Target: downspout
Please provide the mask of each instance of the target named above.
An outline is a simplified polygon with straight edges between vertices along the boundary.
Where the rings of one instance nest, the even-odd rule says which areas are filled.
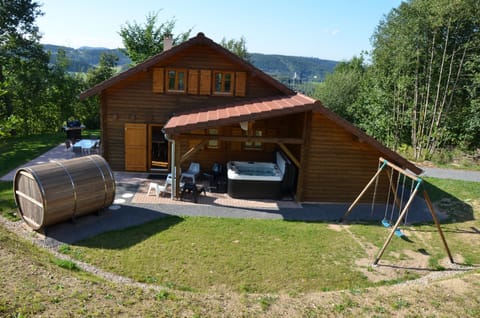
[[[176,182],[176,169],[175,158],[176,160],[175,153],[175,139],[170,139],[169,135],[165,133],[164,134],[165,138],[171,143],[171,170],[172,182],[171,197],[172,201],[175,198],[176,188],[177,187]]]
[[[172,139],[171,143],[172,151],[171,159],[172,158],[171,168],[172,180],[172,186],[171,197],[172,201],[175,197],[176,192],[177,193],[176,188],[177,190],[177,184],[176,175],[177,177],[176,170],[176,164],[175,159],[176,161],[175,151],[176,147],[175,146],[175,141],[176,140]]]

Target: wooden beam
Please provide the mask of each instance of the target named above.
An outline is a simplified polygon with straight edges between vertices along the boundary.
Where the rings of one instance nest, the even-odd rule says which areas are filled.
[[[403,174],[411,179],[415,181],[418,181],[419,177],[418,176],[411,173],[410,173],[404,169],[401,168],[392,163],[385,159],[381,157],[380,156],[379,161],[384,162],[386,162],[387,165],[397,171]]]
[[[301,168],[301,164],[300,163],[286,146],[282,143],[278,143],[278,144],[283,151],[287,156],[297,167],[299,169]]]
[[[386,165],[386,161],[379,167],[378,167],[377,171],[354,201],[347,210],[344,214],[339,220],[339,222],[343,222],[344,219],[350,214],[352,210],[360,200],[362,197],[373,183],[382,171]]]
[[[304,181],[306,177],[306,171],[308,167],[308,160],[309,156],[308,155],[310,148],[311,141],[310,140],[310,135],[312,123],[312,113],[310,110],[309,112],[305,112],[304,117],[302,137],[303,142],[301,146],[301,154],[300,163],[303,168],[298,171],[297,187],[295,192],[297,201],[303,201],[303,193]]]
[[[181,164],[196,153],[208,142],[208,139],[204,139],[206,140],[202,140],[197,144],[193,147],[188,150],[180,159],[180,164]]]
[[[211,135],[185,134],[182,134],[180,135],[175,135],[175,139],[179,140],[191,139],[212,140],[212,139],[224,141],[239,142],[252,142],[273,143],[296,144],[303,144],[303,138],[277,137],[267,137],[245,136],[233,136]]]
[[[423,195],[426,203],[431,214],[435,224],[437,228],[441,238],[444,245],[444,247],[447,253],[451,263],[454,264],[454,260],[452,256],[446,240],[443,232],[440,226],[440,224],[435,212],[434,209],[433,205],[426,190],[424,187]]]

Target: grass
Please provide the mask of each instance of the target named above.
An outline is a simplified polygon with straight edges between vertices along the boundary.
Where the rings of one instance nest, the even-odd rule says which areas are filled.
[[[65,133],[59,132],[57,133],[16,137],[0,140],[0,175],[4,175],[13,169],[35,158],[45,152],[58,145],[65,140]]]
[[[72,247],[69,253],[75,257],[141,282],[156,284],[179,290],[203,291],[224,286],[231,291],[243,293],[285,293],[296,294],[303,292],[341,290],[393,284],[419,277],[419,273],[407,270],[394,277],[375,282],[370,281],[360,267],[355,262],[361,259],[372,259],[373,255],[368,246],[378,251],[388,235],[388,231],[377,223],[367,224],[353,224],[348,227],[353,237],[342,231],[334,230],[325,223],[290,222],[275,220],[232,219],[192,217],[169,217],[125,230],[106,233],[82,242],[77,246]],[[428,190],[437,204],[446,198],[463,209],[450,210],[450,223],[442,225],[451,249],[466,264],[480,264],[480,245],[475,243],[478,238],[474,229],[480,228],[478,217],[478,206],[473,206],[467,202],[479,197],[480,183],[428,178]],[[431,223],[404,228],[410,235],[405,241],[394,237],[382,260],[395,265],[414,262],[417,256],[426,255],[427,263],[418,265],[434,270],[443,270],[442,260],[447,256],[435,227]]]
[[[80,250],[83,260],[135,279],[142,282],[154,282],[179,289],[203,290],[218,286],[229,286],[233,291],[254,293],[261,292],[302,292],[319,290],[323,288],[334,289],[344,289],[369,285],[366,277],[355,271],[351,271],[353,257],[361,257],[363,252],[354,246],[345,242],[342,233],[328,229],[328,225],[323,223],[288,222],[274,220],[251,220],[193,217],[170,217],[122,231],[106,233],[80,243],[83,247],[72,247],[74,251]]]
[[[19,219],[16,213],[17,210],[13,194],[13,182],[0,182],[0,212],[2,216],[10,220],[17,220]]]
[[[58,132],[56,133],[16,137],[11,137],[7,139],[0,139],[0,176],[2,176],[21,165],[22,165],[35,158],[54,147],[65,141],[65,132]],[[13,195],[13,182],[0,182],[0,214],[10,220],[17,220],[16,211],[16,207]],[[99,130],[88,130],[83,132],[85,135],[100,136]]]
[[[466,202],[471,202],[472,200],[480,198],[480,182],[465,181],[459,180],[446,179],[432,178],[424,178],[427,182],[427,190],[432,201],[438,201],[445,198],[455,198],[458,200]]]
[[[65,133],[57,133],[17,137],[13,137],[6,139],[0,139],[0,176],[2,176],[19,166],[35,158],[41,154],[56,146],[65,139]],[[16,207],[13,195],[13,186],[12,182],[0,182],[0,211],[1,215],[11,220],[15,220],[19,218],[16,215]]]
[[[375,283],[366,278],[365,273],[380,275],[375,268],[362,272],[357,260],[371,257],[365,247],[371,244],[378,249],[386,236],[385,229],[375,224],[352,224],[349,229],[358,242],[345,232],[332,230],[328,224],[263,220],[242,220],[193,218],[169,218],[122,231],[107,233],[82,243],[83,246],[61,245],[59,250],[63,253],[149,284],[165,286],[165,290],[143,289],[104,281],[82,271],[75,270],[75,262],[61,261],[10,233],[0,226],[0,298],[0,316],[12,317],[41,316],[246,316],[270,317],[284,315],[313,317],[320,316],[452,316],[475,317],[480,313],[479,293],[480,287],[480,270],[457,277],[420,286],[402,285],[388,286],[419,276],[407,269],[401,270],[400,276]],[[476,183],[428,178],[429,193],[434,201],[449,212],[449,223],[442,226],[455,258],[466,264],[480,265],[480,247],[478,243],[480,183]],[[445,255],[436,231],[430,224],[408,227],[410,242],[394,238],[384,257],[386,262],[400,263],[412,257],[407,251],[423,250],[430,258],[428,266],[434,269],[442,269],[440,262]],[[12,184],[0,182],[0,208],[4,216],[14,209]],[[0,169],[4,169],[5,156],[0,156]],[[369,286],[381,286],[376,288],[363,289]]]
[[[426,285],[411,286],[403,285],[357,290],[310,294],[300,293],[290,297],[283,294],[265,294],[231,293],[223,290],[187,291],[141,289],[137,287],[100,280],[84,272],[65,269],[54,264],[50,254],[0,227],[0,317],[116,317],[120,316],[159,317],[301,317],[339,316],[346,317],[417,317],[476,317],[480,311],[480,304],[478,300],[478,291],[480,287],[480,271],[471,272],[452,279],[439,281]],[[63,246],[62,251],[70,252],[70,248]]]

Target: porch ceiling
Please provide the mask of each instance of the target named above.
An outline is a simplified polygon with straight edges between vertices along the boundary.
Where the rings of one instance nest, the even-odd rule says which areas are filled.
[[[316,108],[316,100],[299,93],[294,95],[269,97],[233,103],[213,108],[204,109],[176,115],[171,118],[164,127],[166,134],[177,134],[193,130],[226,125],[247,121],[255,120],[308,111]]]

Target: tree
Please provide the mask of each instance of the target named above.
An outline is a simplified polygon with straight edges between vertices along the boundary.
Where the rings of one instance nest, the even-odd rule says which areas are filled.
[[[384,98],[378,107],[384,109],[390,119],[389,131],[386,137],[395,147],[402,143],[411,143],[416,159],[431,156],[438,147],[451,143],[457,143],[467,137],[468,132],[458,126],[466,120],[470,103],[467,98],[469,89],[473,84],[465,66],[478,54],[478,45],[474,45],[479,37],[479,2],[474,0],[413,0],[403,3],[391,12],[379,25],[373,36],[372,71],[375,89],[380,89]]]
[[[144,25],[139,24],[135,22],[131,24],[127,22],[125,26],[122,26],[119,33],[125,46],[124,53],[128,55],[131,60],[133,65],[139,64],[148,58],[157,54],[163,51],[163,42],[165,37],[173,37],[173,44],[175,45],[185,41],[190,37],[191,29],[176,36],[173,35],[173,31],[175,27],[176,20],[172,19],[158,25],[158,12],[156,13],[149,13],[146,17],[146,21]]]
[[[52,125],[49,115],[51,114],[50,110],[44,108],[46,81],[48,70],[48,57],[39,42],[40,36],[34,20],[42,14],[39,3],[29,0],[2,0],[0,4],[0,129],[4,126],[18,133],[33,133]]]
[[[0,119],[5,119],[13,114],[12,94],[11,89],[7,88],[8,77],[16,72],[16,68],[26,60],[38,59],[43,62],[46,56],[39,44],[39,39],[38,28],[34,23],[36,18],[42,14],[39,4],[30,0],[2,0],[0,3],[0,96]]]
[[[243,36],[238,40],[232,39],[228,40],[224,37],[221,41],[220,43],[222,46],[246,61],[251,62],[250,59],[250,55],[247,50],[246,45],[246,41],[244,37]]]
[[[71,74],[67,71],[70,65],[71,61],[67,58],[65,50],[59,48],[56,58],[56,63],[50,67],[47,91],[47,102],[51,110],[57,110],[57,118],[55,121],[56,127],[61,124],[60,122],[66,121],[77,118],[79,103],[78,96],[84,86],[85,81],[81,75]]]
[[[327,75],[324,82],[321,83],[314,92],[314,97],[322,101],[325,106],[331,109],[339,115],[352,122],[356,121],[353,106],[358,97],[360,86],[362,82],[365,71],[364,60],[363,56],[359,57],[353,57],[351,61],[338,63],[333,73]]]
[[[100,57],[100,61],[98,66],[87,71],[85,83],[86,87],[91,87],[112,77],[116,72],[116,68],[118,60],[118,56],[112,53],[103,53]],[[100,128],[99,97],[91,97],[80,104],[76,113],[76,117],[81,120],[88,127],[94,129]]]
[[[102,53],[100,57],[99,65],[92,69],[87,72],[87,85],[90,87],[95,85],[103,81],[108,79],[114,75],[116,71],[115,68],[117,65],[119,59],[117,55],[110,53]]]

